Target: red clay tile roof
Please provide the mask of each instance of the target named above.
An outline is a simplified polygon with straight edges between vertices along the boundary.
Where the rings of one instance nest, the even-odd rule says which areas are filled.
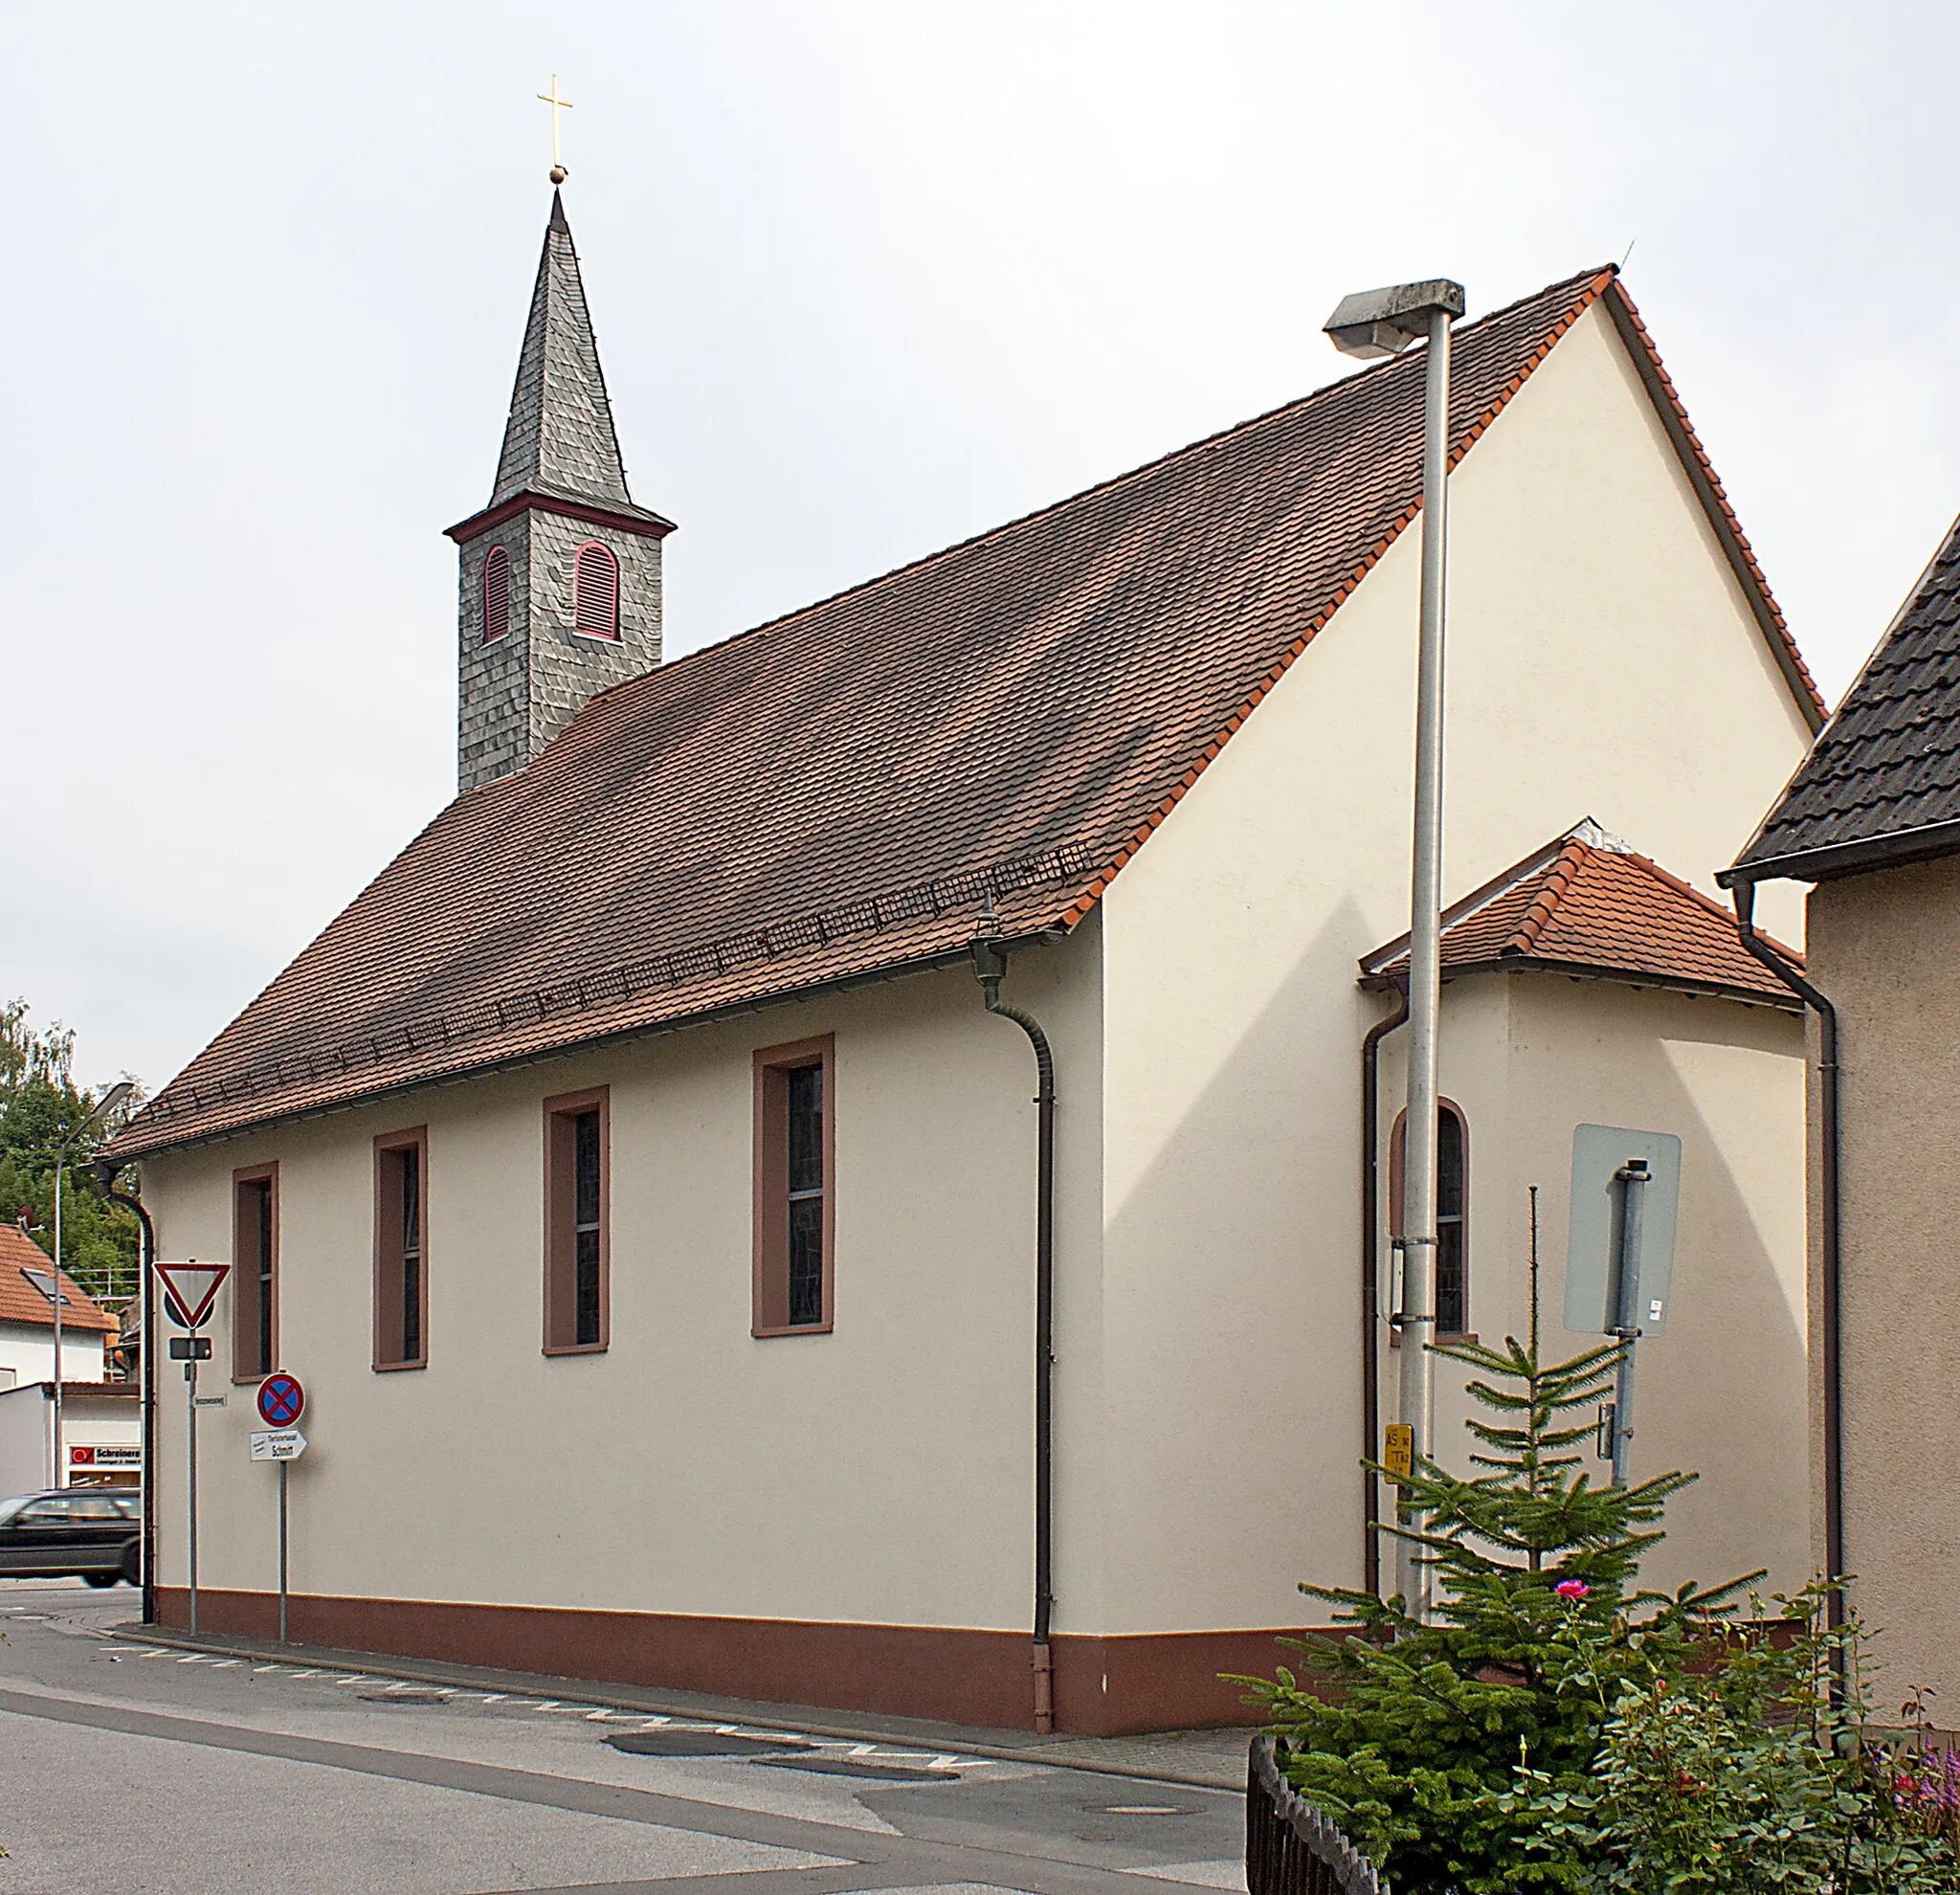
[[[50,1256],[14,1224],[0,1224],[0,1323],[29,1324],[53,1328],[54,1309],[49,1299],[21,1274],[32,1270],[44,1281],[53,1275]],[[64,1292],[63,1327],[91,1332],[116,1332],[119,1324],[91,1300],[64,1272],[61,1279]]]
[[[1441,955],[1445,977],[1482,971],[1545,970],[1717,994],[1800,1012],[1800,1001],[1744,948],[1732,914],[1648,858],[1626,850],[1588,821],[1521,862],[1446,912]],[[1406,935],[1362,960],[1363,985],[1387,986],[1408,970]],[[1800,970],[1803,957],[1782,944],[1772,944]]]
[[[602,693],[527,769],[454,801],[115,1141],[124,1158],[616,1036],[632,1035],[961,954],[990,899],[1008,936],[1073,926],[1417,512],[1424,368],[1417,349],[1050,507]],[[1585,273],[1459,329],[1454,345],[1452,429],[1459,460],[1585,308],[1604,296],[1622,333],[1638,321],[1608,271]],[[1757,611],[1788,674],[1798,663],[1764,590]]]

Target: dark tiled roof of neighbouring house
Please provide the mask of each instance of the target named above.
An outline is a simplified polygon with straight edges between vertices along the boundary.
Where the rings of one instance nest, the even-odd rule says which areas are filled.
[[[1586,822],[1551,843],[1446,911],[1441,956],[1445,978],[1476,972],[1543,970],[1725,996],[1797,1012],[1801,1003],[1743,947],[1733,915],[1685,882]],[[1407,936],[1363,959],[1363,985],[1385,987],[1407,975]],[[1777,943],[1777,950],[1800,969],[1803,957]]]
[[[54,1307],[51,1299],[26,1273],[32,1272],[40,1282],[52,1284],[53,1265],[49,1255],[14,1224],[0,1224],[0,1323],[25,1324],[53,1328]],[[63,1272],[63,1327],[93,1334],[116,1332],[119,1325]]]
[[[1813,880],[1914,857],[1960,849],[1960,524],[1955,524],[1918,586],[1779,799],[1725,880],[1751,881],[1783,874]]]
[[[1418,511],[1424,368],[1417,349],[1060,502],[600,694],[528,769],[458,797],[119,1136],[125,1158],[428,1082],[959,956],[990,903],[1008,937],[1073,926]],[[1685,460],[1799,702],[1815,694],[1634,311],[1609,271],[1580,275],[1459,329],[1455,343],[1452,437],[1460,458],[1583,311],[1603,298]]]

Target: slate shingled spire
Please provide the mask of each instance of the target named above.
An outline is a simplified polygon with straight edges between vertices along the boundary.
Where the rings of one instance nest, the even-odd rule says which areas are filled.
[[[605,505],[633,505],[585,296],[576,251],[559,190],[554,191],[490,505],[528,491],[584,499]]]
[[[661,660],[661,541],[673,524],[632,502],[574,246],[561,196],[554,191],[489,506],[447,531],[459,546],[458,788],[473,790],[525,768],[595,693],[654,669]]]

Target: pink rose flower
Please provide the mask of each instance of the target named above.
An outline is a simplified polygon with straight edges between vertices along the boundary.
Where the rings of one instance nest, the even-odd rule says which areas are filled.
[[[1576,1601],[1588,1595],[1590,1589],[1585,1582],[1571,1577],[1558,1582],[1554,1590],[1559,1596],[1570,1601]]]

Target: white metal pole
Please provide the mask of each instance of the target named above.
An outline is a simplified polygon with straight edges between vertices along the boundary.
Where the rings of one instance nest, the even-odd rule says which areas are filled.
[[[189,1631],[193,1637],[197,1634],[199,1614],[198,1564],[197,1425],[197,1362],[195,1354],[197,1330],[190,1331],[192,1355],[185,1364],[188,1396],[187,1452],[189,1529],[188,1544]]]
[[[1436,1326],[1437,1193],[1440,901],[1444,726],[1444,626],[1451,316],[1439,306],[1429,310],[1426,386],[1410,956],[1410,1028],[1403,1213],[1404,1259],[1399,1386],[1401,1418],[1413,1428],[1413,1451],[1417,1464],[1433,1454],[1435,1370],[1430,1349]],[[1408,1541],[1397,1541],[1397,1583],[1409,1616],[1427,1622],[1432,1608],[1432,1571]]]
[[[289,1462],[281,1459],[278,1465],[278,1563],[279,1584],[278,1640],[282,1645],[288,1642],[289,1558],[288,1504],[288,1482]]]
[[[58,1152],[55,1174],[54,1220],[54,1255],[53,1403],[51,1455],[52,1464],[51,1488],[66,1485],[63,1462],[63,1304],[61,1260],[62,1246],[62,1186],[67,1142]]]

